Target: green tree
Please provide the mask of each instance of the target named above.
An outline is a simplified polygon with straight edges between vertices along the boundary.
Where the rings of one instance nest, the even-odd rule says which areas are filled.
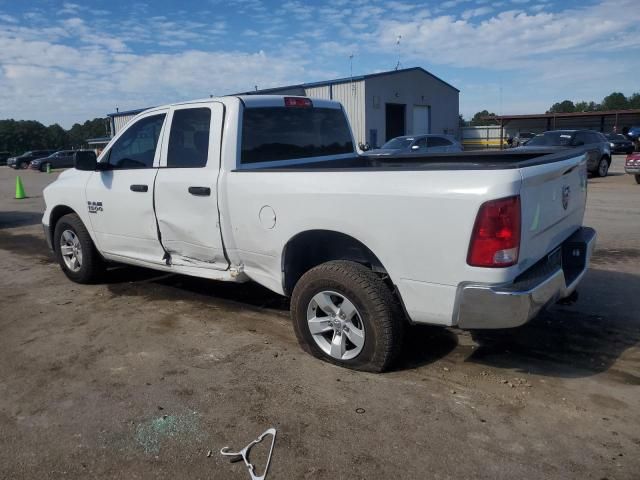
[[[572,101],[568,100],[563,101],[558,103],[554,103],[547,113],[571,113],[576,111],[576,107]]]
[[[584,101],[580,101],[575,104],[575,111],[578,112],[586,112],[597,111],[601,109],[601,106],[592,101],[588,102]]]
[[[631,95],[628,99],[628,108],[633,109],[640,109],[640,93],[636,92]]]
[[[629,103],[625,95],[619,92],[614,92],[604,98],[601,105],[603,110],[623,110],[629,108]]]
[[[459,114],[459,127],[463,127],[466,126],[467,123],[464,118],[462,114]]]
[[[496,125],[496,121],[495,120],[484,118],[489,117],[495,116],[495,113],[490,113],[486,110],[482,110],[474,114],[470,122],[470,125],[473,126]]]
[[[47,127],[47,135],[48,139],[47,144],[49,148],[54,149],[63,149],[68,146],[69,142],[69,136],[66,130],[64,130],[59,124],[54,124]]]
[[[108,136],[108,120],[105,118],[94,118],[96,119],[86,121],[82,124],[77,123],[73,125],[69,131],[68,130],[70,144],[74,147],[79,147],[83,146],[88,138],[92,138]]]

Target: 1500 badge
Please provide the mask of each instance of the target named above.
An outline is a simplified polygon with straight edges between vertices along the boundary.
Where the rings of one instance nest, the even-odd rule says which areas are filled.
[[[95,213],[102,212],[103,210],[102,202],[96,202],[88,201],[88,209],[89,213]]]

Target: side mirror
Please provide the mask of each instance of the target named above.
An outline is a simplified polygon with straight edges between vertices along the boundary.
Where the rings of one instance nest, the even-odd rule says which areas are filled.
[[[411,150],[415,150],[414,151],[419,149],[420,147],[417,145],[413,145],[412,147],[411,145]]]
[[[78,170],[85,171],[95,171],[97,168],[97,157],[93,151],[78,151],[73,154],[74,163],[74,167]]]

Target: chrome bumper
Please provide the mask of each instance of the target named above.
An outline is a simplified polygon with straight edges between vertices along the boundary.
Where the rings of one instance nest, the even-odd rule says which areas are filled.
[[[518,277],[514,283],[503,285],[461,284],[458,289],[456,314],[457,326],[464,329],[489,329],[510,328],[522,325],[534,317],[546,306],[568,296],[574,291],[586,272],[595,245],[596,233],[592,228],[583,227],[566,240],[555,252],[559,261],[553,260],[551,255]]]

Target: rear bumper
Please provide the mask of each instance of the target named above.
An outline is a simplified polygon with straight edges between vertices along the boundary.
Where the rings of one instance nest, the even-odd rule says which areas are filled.
[[[463,284],[459,286],[456,303],[457,326],[464,329],[493,329],[517,327],[524,324],[534,317],[546,306],[568,296],[574,291],[586,272],[595,245],[596,233],[592,228],[582,227],[564,242],[554,252],[518,277],[514,283],[501,285]]]

